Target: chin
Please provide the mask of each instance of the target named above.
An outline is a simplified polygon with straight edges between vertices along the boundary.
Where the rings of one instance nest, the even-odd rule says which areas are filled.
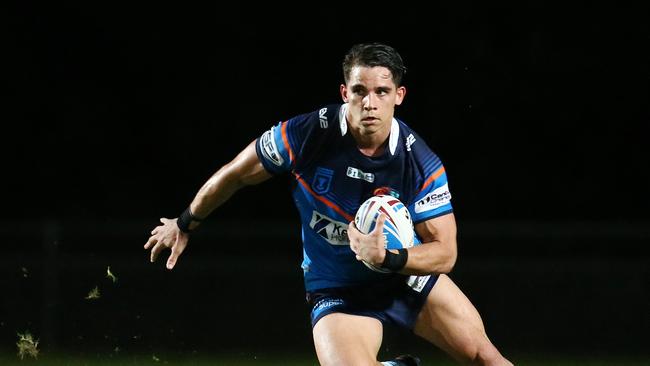
[[[368,125],[362,124],[360,130],[361,134],[366,135],[374,134],[380,130],[380,126],[375,124]]]

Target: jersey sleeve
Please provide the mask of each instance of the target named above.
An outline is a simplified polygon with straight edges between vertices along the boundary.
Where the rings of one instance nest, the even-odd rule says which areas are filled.
[[[311,114],[304,114],[290,119],[273,126],[259,137],[256,142],[256,150],[258,157],[267,171],[273,175],[292,170],[295,165],[297,157],[296,153],[301,151],[302,146],[310,130],[311,120]]]
[[[415,198],[409,207],[414,224],[420,223],[429,219],[444,215],[452,212],[451,195],[448,184],[446,172],[440,160],[435,154],[432,153],[423,164],[424,170],[427,173],[424,181],[416,194]]]

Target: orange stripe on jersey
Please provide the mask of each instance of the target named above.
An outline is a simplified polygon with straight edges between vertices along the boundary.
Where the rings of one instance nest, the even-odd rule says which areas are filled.
[[[421,192],[436,179],[445,172],[445,171],[444,167],[441,167],[431,175],[425,182],[419,192]]]
[[[294,156],[289,143],[286,131],[288,121],[286,121],[282,124],[281,131],[282,137],[285,148],[288,151],[289,155],[290,163],[293,163],[294,158],[292,157]]]
[[[298,174],[294,173],[295,177],[299,182],[312,196],[326,205],[341,215],[349,221],[353,221],[354,217],[346,212],[337,205],[324,197],[316,194],[310,187],[304,179]]]

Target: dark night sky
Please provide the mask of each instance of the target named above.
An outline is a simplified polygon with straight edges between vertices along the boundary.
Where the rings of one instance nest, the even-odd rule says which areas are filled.
[[[413,7],[367,3],[308,4],[301,8],[246,3],[231,11],[214,3],[169,3],[68,1],[38,5],[22,0],[0,12],[1,82],[5,91],[1,104],[2,208],[0,215],[3,255],[0,259],[0,351],[16,343],[16,333],[29,329],[42,340],[45,355],[59,344],[77,355],[86,351],[95,360],[135,350],[162,355],[171,351],[233,352],[231,346],[257,348],[256,344],[282,351],[313,350],[301,278],[298,218],[290,197],[288,176],[278,177],[259,187],[247,188],[210,216],[173,272],[164,269],[164,260],[151,265],[143,245],[160,216],[178,216],[210,175],[276,122],[340,101],[341,63],[344,53],[356,42],[382,41],[399,49],[409,70],[405,80],[408,95],[396,114],[421,135],[445,163],[459,229],[459,262],[451,275],[477,306],[496,343],[511,351],[566,350],[598,359],[618,351],[631,361],[634,350],[647,355],[645,318],[636,315],[647,313],[650,204],[650,24],[647,10],[572,2],[557,5],[529,0],[506,6],[455,1]],[[102,300],[90,303],[83,296],[103,279]],[[116,286],[104,277],[108,265],[120,279]]]
[[[13,218],[71,217],[155,217],[180,213],[205,179],[273,123],[339,100],[341,57],[354,42],[383,40],[399,49],[408,67],[406,102],[396,113],[422,135],[445,162],[458,215],[466,219],[515,218],[546,219],[648,219],[648,153],[650,34],[646,13],[636,9],[614,9],[591,5],[562,9],[536,2],[509,7],[434,4],[432,9],[389,9],[385,16],[362,9],[298,9],[299,17],[285,13],[290,10],[268,5],[261,8],[226,11],[211,5],[104,5],[83,3],[62,5],[17,5],[8,12],[2,37],[6,65],[3,80],[9,95],[3,108],[4,201],[8,204],[1,215]],[[266,183],[265,189],[248,189],[227,206],[230,215],[243,215],[248,202],[259,201],[263,207],[277,207],[288,217],[294,217],[285,177]]]

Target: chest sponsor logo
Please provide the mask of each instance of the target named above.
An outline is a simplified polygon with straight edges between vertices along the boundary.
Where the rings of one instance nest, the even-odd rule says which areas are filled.
[[[447,182],[444,185],[436,189],[428,194],[420,200],[416,202],[415,207],[415,212],[420,213],[432,210],[442,206],[449,203],[451,198]]]
[[[348,233],[348,227],[347,223],[336,221],[323,214],[313,211],[310,227],[311,228],[328,242],[333,245],[349,245]]]
[[[284,160],[281,155],[273,138],[275,126],[269,130],[264,133],[261,138],[261,150],[264,157],[271,162],[277,166],[281,166],[284,162]]]
[[[407,151],[411,151],[411,145],[416,142],[416,140],[413,134],[409,134],[409,135],[406,140],[406,143],[405,143]]]
[[[319,115],[320,127],[324,129],[326,129],[328,126],[328,119],[326,115],[327,111],[327,108],[323,108],[319,110]]]
[[[313,180],[311,185],[314,192],[320,195],[322,195],[330,191],[332,179],[335,171],[326,168],[318,167],[315,172]]]
[[[371,173],[365,173],[357,168],[349,167],[347,169],[346,175],[349,177],[357,179],[364,180],[368,182],[373,183],[375,179],[375,175]]]

